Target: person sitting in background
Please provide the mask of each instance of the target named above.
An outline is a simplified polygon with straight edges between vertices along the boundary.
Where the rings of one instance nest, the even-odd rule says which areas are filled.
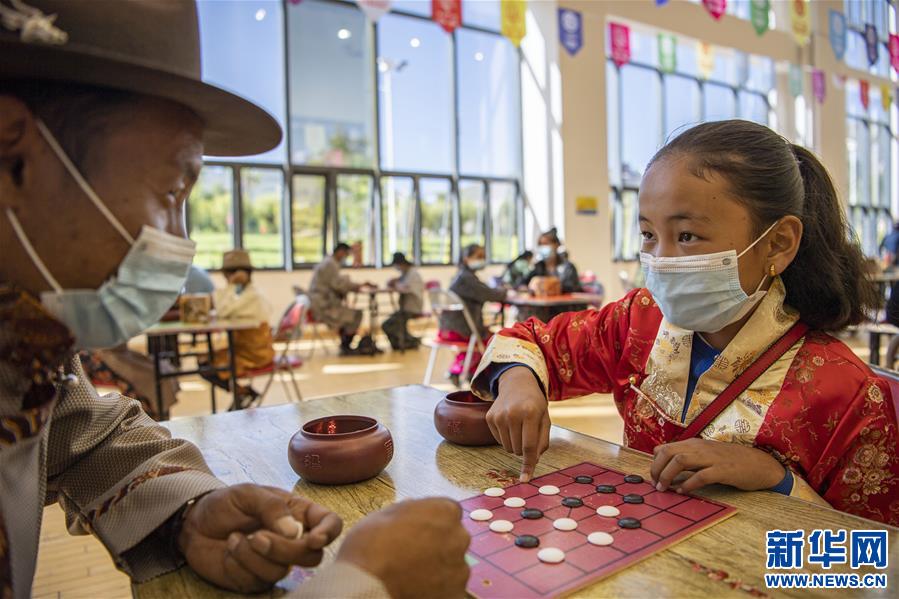
[[[185,294],[211,294],[215,291],[215,287],[211,277],[206,270],[200,267],[195,264],[191,264],[182,293]]]
[[[461,298],[477,330],[474,332],[484,341],[488,340],[490,334],[483,321],[483,307],[486,302],[502,302],[508,294],[504,288],[491,288],[479,279],[476,273],[486,267],[486,253],[484,246],[472,244],[463,248],[462,259],[458,270],[448,289]],[[464,314],[460,311],[448,311],[440,314],[438,339],[451,342],[467,342],[472,333]],[[447,376],[456,386],[460,386],[460,377],[463,372],[466,351],[457,352],[455,359],[448,372]],[[475,351],[470,361],[469,373],[463,373],[470,378],[481,358],[481,352]]]
[[[275,355],[269,320],[271,313],[271,307],[251,282],[253,270],[248,252],[242,249],[236,249],[224,253],[222,271],[228,283],[225,289],[216,290],[212,296],[217,318],[223,320],[239,319],[256,321],[260,324],[254,329],[238,330],[233,332],[233,349],[237,377],[242,376],[249,370],[265,367],[273,361]],[[258,393],[250,385],[239,385],[234,394],[232,409],[242,409],[258,397]],[[226,390],[230,390],[230,374],[226,371],[208,371],[200,372],[206,380]],[[220,349],[215,352],[212,364],[217,368],[226,368],[229,364],[229,353],[227,349]]]
[[[358,351],[351,346],[362,320],[363,314],[361,310],[345,306],[345,298],[349,292],[359,290],[363,285],[354,282],[340,273],[341,267],[351,254],[351,248],[348,244],[340,242],[335,247],[334,252],[315,267],[310,287],[310,297],[312,314],[316,320],[325,324],[340,335],[340,355],[354,355]]]
[[[526,286],[526,281],[532,268],[531,264],[534,256],[533,251],[527,250],[512,261],[508,263],[502,277],[502,283],[506,286],[513,289]]]
[[[393,349],[415,349],[419,347],[421,340],[410,335],[407,326],[408,320],[418,317],[423,313],[423,303],[424,283],[419,273],[412,263],[408,261],[404,254],[400,252],[395,252],[390,266],[399,270],[400,276],[391,280],[387,283],[388,287],[400,292],[399,309],[382,323],[382,329],[386,335]]]
[[[528,285],[534,277],[556,277],[560,280],[562,293],[570,293],[582,291],[576,266],[567,259],[567,253],[563,249],[555,227],[541,235],[538,241],[537,255],[539,260],[531,271],[524,279],[524,285]]]

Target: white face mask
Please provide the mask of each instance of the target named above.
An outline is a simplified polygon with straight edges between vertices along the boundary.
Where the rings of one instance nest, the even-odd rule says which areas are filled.
[[[537,249],[537,255],[540,259],[545,260],[549,258],[555,254],[554,250],[552,246],[548,245],[540,245]]]
[[[477,271],[481,270],[486,267],[486,260],[473,260],[468,262],[468,266],[470,270]]]
[[[107,221],[132,246],[119,266],[117,273],[97,289],[63,289],[38,255],[13,211],[7,208],[6,214],[18,239],[36,267],[53,290],[41,294],[42,303],[71,330],[79,347],[85,349],[95,349],[111,347],[121,344],[157,322],[173,304],[182,289],[195,252],[195,242],[147,226],[143,227],[137,239],[133,238],[97,195],[71,161],[42,121],[35,122],[40,132],[69,173]]]
[[[739,255],[733,250],[711,254],[675,257],[655,257],[647,253],[641,253],[641,262],[646,278],[646,285],[668,322],[685,330],[714,333],[745,317],[762,299],[767,291],[760,290],[769,276],[764,276],[752,295],[747,295],[740,284],[738,266],[738,259],[765,237],[779,223],[774,223],[758,238]]]

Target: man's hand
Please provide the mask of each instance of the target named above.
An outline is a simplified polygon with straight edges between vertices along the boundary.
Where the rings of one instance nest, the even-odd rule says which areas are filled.
[[[333,541],[342,531],[342,522],[337,515],[306,499],[277,488],[243,484],[218,490],[204,496],[187,511],[178,542],[178,546],[191,568],[208,581],[225,588],[245,593],[265,590],[285,576],[292,565],[311,567],[319,564],[323,554],[322,549]],[[296,537],[301,523],[305,532],[300,539]]]
[[[525,483],[530,480],[541,455],[549,446],[550,429],[551,425],[546,398],[541,390],[536,378],[527,367],[514,367],[501,374],[498,384],[497,396],[487,414],[486,419],[492,434],[505,450],[523,457],[520,480]]]
[[[729,485],[746,491],[770,489],[780,483],[785,474],[784,467],[771,455],[759,449],[738,444],[693,438],[687,440],[656,446],[651,471],[652,480],[660,492],[671,488],[682,493],[688,493],[710,484],[717,483]]]
[[[469,535],[461,523],[462,508],[451,499],[431,498],[398,503],[366,517],[352,528],[341,546],[336,560],[353,564],[380,579],[393,599],[426,597],[433,598],[463,597],[469,574],[469,569],[464,557],[470,541]]]

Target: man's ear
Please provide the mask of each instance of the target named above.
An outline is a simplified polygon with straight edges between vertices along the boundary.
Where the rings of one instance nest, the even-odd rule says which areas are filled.
[[[21,190],[25,180],[26,170],[29,166],[29,159],[33,159],[39,146],[38,134],[33,113],[26,104],[14,96],[0,94],[0,208],[20,208],[23,197]]]

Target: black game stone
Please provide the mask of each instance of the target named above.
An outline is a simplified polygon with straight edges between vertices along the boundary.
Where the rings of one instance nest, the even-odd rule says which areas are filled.
[[[593,482],[593,477],[585,475],[580,475],[575,477],[575,482],[583,484],[592,484]]]
[[[527,508],[521,511],[521,516],[526,519],[539,519],[543,517],[543,513],[541,510],[534,508]]]
[[[624,481],[628,483],[637,484],[644,482],[644,480],[642,476],[634,474],[630,474],[625,476],[624,477]]]
[[[631,517],[624,517],[619,520],[618,524],[621,528],[628,529],[636,529],[641,527],[641,523],[638,519]]]
[[[616,487],[613,485],[605,484],[601,484],[596,486],[596,491],[599,493],[603,493],[608,494],[616,492]]]
[[[531,535],[518,535],[515,540],[515,545],[522,548],[535,548],[539,546],[540,542],[539,538],[535,536]]]
[[[623,502],[630,504],[640,504],[644,503],[644,499],[641,495],[635,494],[627,494],[623,496]]]
[[[562,500],[562,505],[566,507],[572,508],[583,507],[583,502],[580,498],[576,497],[567,497]]]

